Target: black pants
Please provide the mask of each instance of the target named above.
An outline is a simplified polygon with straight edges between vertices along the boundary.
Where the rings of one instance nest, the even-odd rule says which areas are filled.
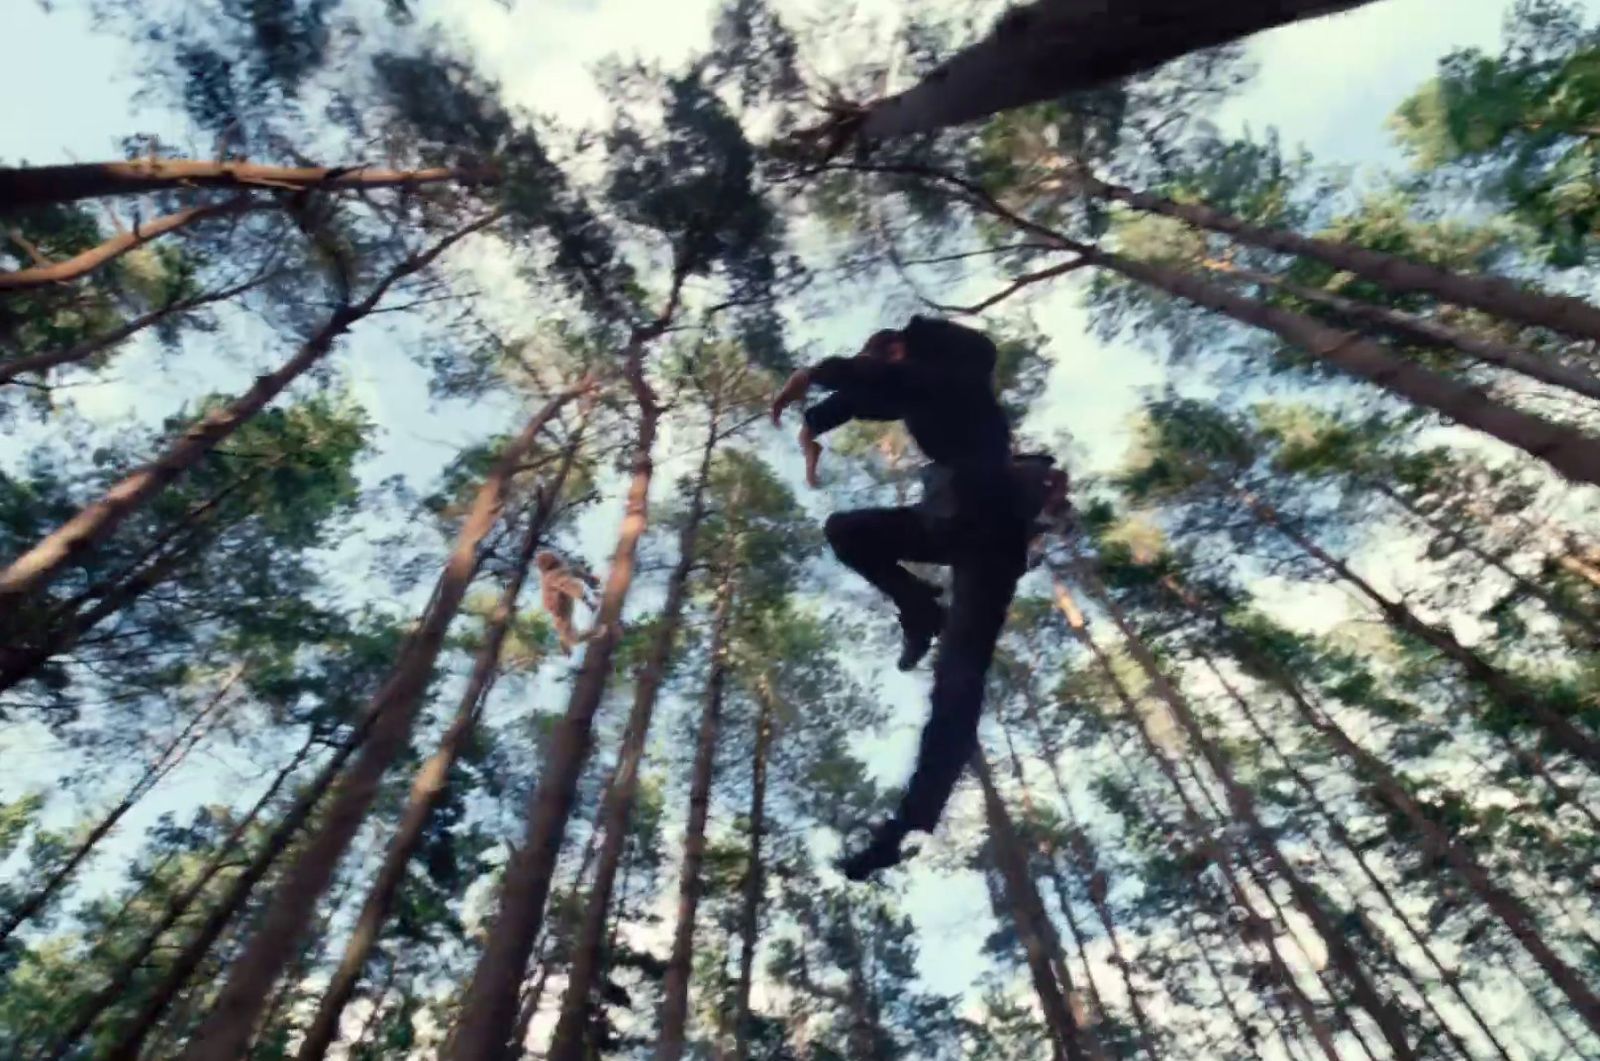
[[[837,557],[907,611],[926,602],[927,586],[900,565],[905,561],[951,566],[953,591],[934,666],[931,713],[922,735],[916,765],[903,797],[897,817],[906,828],[932,832],[961,773],[975,751],[986,675],[1017,584],[1026,566],[1026,533],[1013,519],[982,511],[948,517],[934,516],[919,508],[888,508],[836,513],[826,521],[826,535]]]

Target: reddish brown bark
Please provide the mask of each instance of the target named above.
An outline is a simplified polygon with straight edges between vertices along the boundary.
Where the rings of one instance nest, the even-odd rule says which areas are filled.
[[[679,888],[679,900],[672,947],[665,973],[656,1057],[657,1061],[679,1061],[684,1050],[698,904],[703,887],[702,870],[706,848],[706,832],[727,669],[726,646],[736,586],[730,571],[719,590],[708,652],[709,664],[691,779]]]
[[[234,961],[216,1003],[181,1055],[187,1061],[234,1061],[244,1048],[270,989],[300,939],[340,860],[377,796],[384,775],[405,747],[444,639],[479,566],[482,543],[499,520],[511,481],[551,417],[590,383],[586,382],[551,399],[501,452],[476,495],[418,626],[403,648],[390,675],[367,709],[372,728],[353,764],[343,777],[316,832],[308,839],[276,887],[257,931]]]
[[[394,284],[426,267],[461,239],[495,222],[499,213],[484,216],[394,266],[361,302],[339,307],[321,328],[282,367],[259,377],[248,391],[195,422],[156,459],[132,471],[96,501],[91,503],[0,571],[0,613],[15,607],[22,597],[58,576],[72,556],[108,536],[131,513],[225,440],[330,351],[334,342],[356,321],[371,313]]]
[[[287,190],[349,190],[421,185],[453,181],[465,184],[494,182],[499,176],[492,167],[468,170],[441,167],[406,171],[373,168],[363,165],[332,167],[291,167],[257,164],[248,162],[159,158],[35,167],[0,168],[0,212],[95,197],[136,194],[193,187]]]
[[[540,930],[560,848],[573,807],[581,773],[592,746],[594,718],[611,675],[611,661],[621,632],[620,619],[633,577],[639,541],[649,521],[648,496],[654,470],[653,451],[661,407],[643,375],[644,345],[659,334],[663,324],[634,336],[624,364],[639,410],[639,426],[624,516],[596,618],[597,635],[589,642],[563,718],[555,728],[538,785],[529,800],[527,836],[508,864],[495,917],[487,933],[486,943],[464,997],[456,1026],[441,1055],[443,1061],[480,1061],[497,1058],[505,1047],[515,1023],[519,991],[534,942]]]
[[[133,227],[65,260],[8,272],[0,272],[0,294],[69,282],[80,279],[104,267],[122,256],[167,234],[204,221],[260,210],[276,208],[278,204],[264,200],[258,201],[242,196],[222,202],[205,204],[186,208]]]
[[[715,449],[719,439],[718,406],[714,403],[698,470],[678,544],[679,555],[669,579],[649,657],[636,679],[634,700],[622,740],[617,766],[597,823],[604,836],[573,959],[568,971],[568,982],[548,1055],[550,1061],[582,1061],[592,995],[605,963],[604,932],[614,886],[628,837],[628,826],[638,789],[640,769],[658,695],[668,672],[690,586]]]
[[[341,957],[297,1052],[297,1061],[320,1061],[338,1034],[340,1018],[357,987],[428,824],[447,791],[450,773],[473,733],[499,668],[501,651],[521,591],[555,505],[574,462],[579,439],[569,442],[554,481],[543,491],[524,533],[503,592],[486,623],[483,638],[456,714],[433,753],[414,776],[408,800]]]
[[[763,843],[766,826],[766,793],[770,753],[776,730],[777,697],[765,675],[758,682],[757,693],[761,706],[756,725],[755,742],[751,765],[751,783],[748,813],[749,831],[742,901],[739,919],[740,948],[739,971],[735,989],[734,1020],[734,1061],[749,1061],[750,1005],[760,915],[765,895],[765,869],[762,859]]]

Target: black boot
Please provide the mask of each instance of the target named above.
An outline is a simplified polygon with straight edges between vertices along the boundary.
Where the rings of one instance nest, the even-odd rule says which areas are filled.
[[[931,590],[924,601],[910,608],[903,608],[900,613],[900,622],[902,630],[902,649],[896,667],[903,672],[911,671],[925,658],[945,622],[946,610],[937,600],[937,591]]]
[[[898,819],[888,819],[873,827],[870,838],[864,847],[840,861],[839,867],[844,876],[851,881],[860,882],[881,871],[899,864],[910,852],[902,851],[902,845],[909,831]]]

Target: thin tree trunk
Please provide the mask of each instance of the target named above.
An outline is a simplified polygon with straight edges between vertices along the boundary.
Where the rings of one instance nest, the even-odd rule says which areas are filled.
[[[101,351],[116,345],[138,333],[167,319],[213,303],[225,301],[250,290],[264,282],[264,277],[256,277],[246,282],[222,289],[175,300],[130,320],[102,334],[70,346],[0,362],[0,387],[27,373],[47,374],[53,368],[87,360]]]
[[[397,978],[399,965],[398,959],[392,959],[389,963],[385,976],[373,997],[370,1009],[352,1044],[352,1053],[366,1044],[370,1035],[376,1026],[381,1016],[381,1010]]]
[[[652,455],[661,409],[643,374],[644,345],[659,334],[662,326],[634,335],[626,359],[626,372],[639,408],[639,427],[624,517],[596,619],[596,636],[590,640],[564,716],[554,730],[539,783],[529,800],[527,836],[509,862],[501,888],[498,907],[451,1036],[441,1053],[442,1061],[499,1061],[515,1023],[518,995],[533,944],[539,933],[560,849],[575,800],[578,783],[592,745],[593,722],[611,674],[611,661],[621,633],[621,615],[633,577],[639,541],[648,524],[648,496],[654,468]]]
[[[243,394],[191,424],[159,457],[129,473],[118,483],[0,571],[0,612],[15,608],[24,596],[60,575],[70,558],[106,537],[130,514],[235,432],[330,351],[335,341],[354,323],[372,312],[392,285],[426,267],[457,242],[494,222],[501,215],[491,212],[394,266],[360,303],[340,306],[288,362],[261,377]]]
[[[425,829],[446,793],[450,774],[473,732],[498,671],[502,647],[526,577],[575,458],[581,435],[570,440],[554,482],[542,492],[527,526],[503,592],[486,623],[482,643],[455,716],[436,749],[414,776],[407,803],[342,955],[296,1055],[298,1061],[319,1061],[338,1034],[341,1015],[353,994],[385,924],[408,867],[424,837]]]
[[[1088,260],[1136,281],[1275,334],[1331,366],[1499,440],[1541,460],[1573,481],[1600,485],[1600,439],[1496,402],[1478,389],[1429,370],[1356,333],[1331,327],[1311,318],[1246,297],[1185,270],[1131,259],[1090,246],[1079,251]]]
[[[1600,1033],[1600,997],[1588,986],[1581,974],[1552,951],[1532,915],[1514,895],[1496,885],[1488,872],[1470,851],[1455,843],[1421,807],[1383,761],[1354,741],[1338,724],[1313,707],[1296,678],[1263,653],[1245,650],[1247,663],[1263,672],[1281,689],[1300,717],[1349,759],[1384,798],[1385,803],[1401,813],[1423,841],[1425,849],[1442,857],[1501,922],[1563,993],[1590,1028]]]
[[[1363,5],[1370,0],[1245,0],[1197,4],[1190,0],[1127,0],[1114,4],[1084,0],[1040,0],[1008,11],[989,35],[946,60],[910,89],[871,105],[859,120],[859,136],[867,142],[906,136],[973,121],[997,112],[1047,100],[1147,70],[1190,52],[1227,43],[1277,26]]]
[[[97,245],[63,261],[7,272],[0,272],[0,293],[20,291],[78,280],[106,266],[118,258],[167,234],[204,221],[279,207],[277,202],[241,196],[229,200],[189,207],[121,232]]]
[[[1139,714],[1137,705],[1117,674],[1110,658],[1088,631],[1085,618],[1058,575],[1052,569],[1056,603],[1074,637],[1090,651],[1121,704],[1123,712],[1148,754],[1183,805],[1188,830],[1222,874],[1234,902],[1251,917],[1258,917],[1232,865],[1227,849],[1205,826],[1170,759],[1154,741]],[[1323,1054],[1330,1061],[1343,1061],[1328,1026],[1300,986],[1278,948],[1276,937],[1269,930],[1264,945],[1273,973],[1288,989],[1292,999]]]
[[[338,864],[377,796],[384,775],[405,748],[449,626],[456,615],[481,561],[481,545],[499,520],[511,481],[549,420],[589,382],[585,382],[550,399],[514,440],[504,447],[476,495],[417,628],[400,653],[388,678],[367,709],[372,728],[353,764],[341,780],[322,822],[278,883],[259,927],[231,968],[215,1006],[181,1054],[185,1061],[234,1061],[243,1048],[273,982],[282,971]]]
[[[867,1061],[877,1061],[880,1055],[877,1046],[881,1026],[874,1006],[871,982],[866,969],[865,951],[855,924],[854,912],[847,902],[843,910],[846,926],[846,972],[850,989],[843,1001],[850,1016],[847,1035],[854,1057]]]
[[[685,1046],[688,1006],[698,904],[703,887],[702,870],[707,844],[706,832],[722,706],[728,666],[726,646],[733,610],[735,582],[732,570],[726,572],[717,597],[708,652],[709,665],[690,784],[688,813],[685,827],[678,907],[672,947],[665,973],[655,1061],[680,1061]]]
[[[679,555],[669,579],[650,653],[635,682],[634,699],[622,741],[617,766],[597,823],[604,836],[556,1027],[548,1053],[549,1061],[582,1061],[591,996],[602,971],[603,934],[617,872],[621,864],[638,787],[640,769],[658,695],[670,667],[693,571],[715,448],[719,439],[719,405],[713,404],[698,471],[678,543]]]
[[[987,760],[981,751],[973,755],[972,766],[982,787],[992,850],[1005,883],[1005,891],[1032,977],[1032,981],[1051,1036],[1068,1061],[1083,1061],[1087,1058],[1103,1059],[1104,1055],[1095,1036],[1086,1034],[1087,1046],[1080,1039],[1080,1031],[1065,995],[1072,985],[1056,978],[1066,974],[1059,941],[1034,887],[1019,838],[995,786]]]
[[[430,168],[406,171],[371,168],[362,164],[331,167],[286,167],[235,161],[148,158],[136,160],[0,169],[0,212],[79,200],[85,198],[136,194],[196,187],[283,190],[354,190],[451,182],[466,184],[489,183],[499,178],[492,166],[476,169]]]
[[[1289,887],[1298,904],[1327,946],[1330,957],[1351,985],[1359,1002],[1376,1023],[1396,1058],[1414,1059],[1403,1018],[1387,999],[1380,996],[1342,932],[1321,905],[1315,890],[1296,873],[1256,814],[1253,795],[1235,779],[1230,764],[1205,733],[1182,696],[1177,691],[1124,614],[1086,563],[1076,565],[1080,576],[1123,635],[1133,657],[1223,785],[1235,818],[1245,825],[1273,870]]]
[[[363,725],[348,736],[308,787],[297,797],[248,864],[235,879],[164,974],[106,1054],[103,1061],[136,1061],[149,1035],[158,1027],[161,1017],[175,1001],[209,952],[246,904],[252,892],[304,826],[321,798],[332,788],[347,760],[367,738],[367,725]],[[124,965],[126,983],[139,973],[140,960]],[[147,956],[159,940],[159,933],[152,933],[142,948]],[[189,904],[198,896],[198,890],[190,889]],[[107,1005],[116,1001],[118,996],[112,995]],[[66,1051],[64,1045],[55,1057]],[[108,993],[103,991],[96,1003]]]
[[[22,925],[34,917],[53,901],[104,839],[130,810],[180,763],[207,732],[199,728],[204,721],[214,721],[215,713],[243,673],[243,665],[236,665],[207,702],[158,753],[120,800],[102,817],[40,886],[8,912],[0,925],[0,947]]]
[[[1567,365],[1524,349],[1463,331],[1436,321],[1288,282],[1279,277],[1218,262],[1206,261],[1206,268],[1243,282],[1275,288],[1300,300],[1330,308],[1342,317],[1372,325],[1409,340],[1431,346],[1453,349],[1474,359],[1589,398],[1600,400],[1600,378],[1583,369]]]
[[[1418,638],[1461,666],[1464,672],[1510,709],[1522,708],[1562,748],[1593,765],[1600,766],[1600,739],[1581,729],[1567,717],[1559,713],[1520,680],[1494,666],[1456,639],[1449,631],[1424,622],[1402,604],[1389,599],[1301,531],[1291,520],[1286,519],[1272,506],[1245,491],[1234,492],[1258,520],[1282,534],[1338,578],[1359,590],[1395,627]]]
[[[1314,809],[1335,841],[1343,845],[1370,886],[1440,976],[1505,1061],[1512,1061],[1493,1032],[1461,989],[1458,978],[1450,974],[1434,952],[1428,941],[1401,907],[1387,885],[1372,867],[1339,818],[1324,805],[1311,782],[1289,757],[1277,739],[1258,717],[1241,691],[1230,681],[1211,657],[1201,652],[1201,661],[1216,679],[1257,737],[1280,761],[1296,786]],[[1473,1054],[1432,1002],[1426,989],[1397,955],[1390,953],[1395,965],[1411,980],[1416,991],[1459,1056],[1471,1061]],[[1366,933],[1374,944],[1384,943],[1382,937],[1357,902],[1358,913]],[[1313,843],[1325,867],[1331,872],[1336,871],[1330,859]]]
[[[1137,209],[1172,217],[1196,226],[1229,235],[1245,243],[1281,253],[1304,256],[1372,281],[1393,291],[1423,293],[1457,305],[1475,308],[1503,319],[1543,327],[1592,340],[1600,340],[1600,309],[1578,298],[1528,290],[1504,278],[1454,273],[1374,250],[1334,241],[1301,236],[1288,230],[1256,226],[1199,203],[1183,203],[1100,181],[1087,174],[1077,174],[1084,192],[1095,197],[1123,202]]]
[[[526,1050],[525,1044],[534,1018],[541,1004],[552,965],[548,962],[540,962],[540,970],[530,991],[520,1007],[513,1034],[510,1040],[510,1061],[520,1061]]]
[[[748,1061],[750,1037],[750,1005],[760,914],[765,892],[765,879],[762,853],[766,814],[766,793],[770,752],[775,733],[776,696],[764,674],[759,682],[758,696],[761,706],[756,725],[756,737],[751,766],[747,861],[739,923],[741,945],[734,1009],[734,1061]]]

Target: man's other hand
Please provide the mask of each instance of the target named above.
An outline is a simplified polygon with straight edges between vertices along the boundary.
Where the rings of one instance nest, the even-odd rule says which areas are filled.
[[[774,397],[771,408],[771,416],[774,427],[780,423],[782,412],[790,405],[804,397],[810,386],[810,373],[802,368],[794,373]]]
[[[814,489],[820,487],[820,480],[818,474],[818,463],[822,450],[820,444],[816,442],[809,427],[802,426],[799,433],[799,444],[804,457],[805,471],[805,479],[808,486]]]

